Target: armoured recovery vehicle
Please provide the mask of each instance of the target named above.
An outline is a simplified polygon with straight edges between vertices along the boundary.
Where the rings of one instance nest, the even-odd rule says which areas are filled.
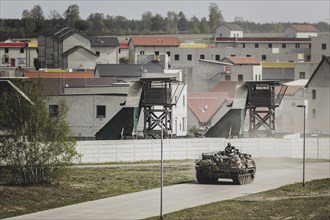
[[[243,184],[247,184],[253,182],[256,174],[256,165],[250,154],[244,153],[240,153],[237,148],[228,143],[224,151],[205,153],[202,154],[199,159],[196,160],[195,165],[196,175],[197,181],[201,184],[211,184],[217,183],[219,178],[226,179],[232,179],[234,184],[242,185]]]

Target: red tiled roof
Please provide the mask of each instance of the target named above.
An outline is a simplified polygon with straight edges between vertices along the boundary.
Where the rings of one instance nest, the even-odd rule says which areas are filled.
[[[237,56],[233,57],[230,56],[223,58],[226,59],[233,63],[234,64],[238,65],[247,64],[253,64],[258,65],[260,64],[260,60],[255,57],[241,57]]]
[[[0,42],[0,47],[27,47],[28,44],[25,42]]]
[[[120,43],[119,46],[119,48],[128,48],[129,47],[128,43]]]
[[[27,71],[24,73],[24,77],[35,78],[94,78],[94,73],[92,72],[43,72],[39,71],[35,72]]]
[[[286,91],[285,95],[293,95],[298,91],[305,88],[303,87],[305,86],[301,85],[299,86],[288,86]],[[275,89],[275,93],[277,94],[279,93],[282,86],[276,86]]]
[[[204,123],[209,121],[218,110],[227,100],[229,98],[227,93],[211,92],[189,92],[187,95],[187,100],[188,106],[201,123]]]
[[[220,81],[219,83],[212,88],[211,92],[226,92],[230,98],[234,98],[235,90],[237,82],[235,81]]]
[[[298,32],[318,32],[318,28],[317,30],[313,25],[301,24],[295,24],[297,25],[293,25],[289,26],[291,27]]]
[[[173,46],[177,47],[180,46],[180,42],[178,38],[176,37],[156,36],[158,37],[132,37],[131,36],[130,41],[132,41],[135,46]]]

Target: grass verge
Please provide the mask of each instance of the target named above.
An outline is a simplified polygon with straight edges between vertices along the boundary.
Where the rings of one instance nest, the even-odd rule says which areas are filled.
[[[50,186],[35,186],[25,187],[4,185],[0,178],[0,219],[49,209],[98,199],[120,195],[159,187],[160,175],[160,170],[159,166],[133,166],[116,166],[97,168],[81,168],[76,167],[71,169],[54,184]],[[194,181],[194,173],[191,169],[191,165],[167,165],[164,169],[164,185],[166,186],[180,183],[184,183]]]
[[[303,188],[300,183],[285,186],[272,190],[239,198],[232,200],[222,201],[180,211],[171,213],[164,215],[164,219],[169,219],[173,220],[180,219],[186,219],[195,220],[204,219],[209,220],[218,219],[230,220],[251,219],[305,219],[330,220],[330,200],[329,193],[330,179],[323,179],[321,180],[316,180],[306,183],[305,187]],[[158,217],[151,218],[147,220],[155,220],[160,218]]]

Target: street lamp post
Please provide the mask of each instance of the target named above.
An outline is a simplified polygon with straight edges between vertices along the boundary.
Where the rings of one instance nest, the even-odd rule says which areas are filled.
[[[304,124],[303,127],[304,125],[303,133],[304,131],[303,142],[303,188],[305,185],[305,147],[306,131],[306,121],[305,123],[306,119],[306,105],[297,105],[297,107],[302,108],[303,108],[304,112]]]

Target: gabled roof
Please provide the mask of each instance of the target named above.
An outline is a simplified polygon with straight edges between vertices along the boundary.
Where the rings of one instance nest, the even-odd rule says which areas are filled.
[[[24,77],[35,78],[94,78],[94,73],[92,72],[50,72],[34,71],[36,72],[29,71],[25,71],[24,73]]]
[[[222,92],[222,93],[226,92],[230,98],[234,98],[235,91],[236,85],[239,82],[233,81],[220,81],[219,83],[212,88],[211,92]]]
[[[158,64],[143,64],[145,65],[139,64],[97,64],[95,68],[95,73],[98,72],[99,76],[102,77],[142,77],[142,76],[144,72],[153,73],[163,73],[163,69],[162,65]]]
[[[242,57],[236,56],[234,57],[228,56],[224,58],[223,57],[222,61],[226,61],[227,60],[232,63],[236,65],[250,65],[248,64],[258,65],[260,64],[260,60],[255,57]]]
[[[94,37],[90,37],[91,42],[91,46],[94,47],[117,47],[119,46],[119,42],[117,37],[100,37],[92,36]]]
[[[229,29],[235,31],[243,31],[243,30],[239,25],[232,23],[225,23],[224,26],[225,26]]]
[[[141,37],[137,36],[139,37],[131,37],[130,40],[134,45],[135,46],[163,46],[172,47],[176,47],[180,46],[180,42],[178,38],[178,37],[157,36],[146,36]]]
[[[330,56],[327,56],[323,58],[317,67],[314,71],[312,75],[309,79],[305,86],[307,88],[308,88],[309,84],[312,80],[318,71],[321,65],[323,65],[323,63],[327,63],[330,67]]]
[[[227,93],[217,92],[189,92],[187,95],[187,101],[189,109],[191,110],[201,123],[205,123],[209,121],[219,109],[227,100],[229,97]]]
[[[82,46],[75,46],[65,52],[63,54],[64,57],[69,55],[79,50],[81,50],[85,51],[91,55],[95,57],[97,57],[97,55],[91,51]]]
[[[297,24],[289,26],[292,28],[297,32],[318,32],[318,28],[317,30],[313,25],[305,24]]]
[[[304,86],[300,85],[289,85],[286,90],[285,95],[293,96],[294,94],[300,90],[303,90],[304,88]],[[276,86],[275,89],[275,94],[279,94],[280,90],[281,90],[281,86]]]

